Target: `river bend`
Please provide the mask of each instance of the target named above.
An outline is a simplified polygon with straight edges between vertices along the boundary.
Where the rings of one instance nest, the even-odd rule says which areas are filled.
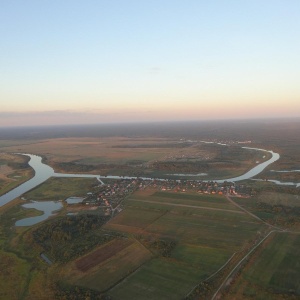
[[[0,197],[0,206],[2,206],[34,188],[45,181],[51,177],[72,177],[93,178],[97,178],[100,183],[103,184],[100,178],[123,179],[134,179],[138,177],[121,176],[104,176],[89,174],[71,174],[55,173],[53,169],[49,166],[43,163],[41,157],[36,155],[28,154],[22,154],[30,157],[29,165],[34,169],[35,173],[34,177]],[[225,179],[220,179],[212,180],[217,182],[232,181],[234,182],[252,178],[260,173],[268,166],[279,159],[280,155],[272,151],[256,148],[244,147],[242,148],[254,150],[269,152],[272,156],[270,159],[264,162],[257,165],[243,175],[237,177]],[[139,178],[146,180],[153,180],[153,178],[140,177]],[[155,179],[158,180],[168,180],[166,179]]]

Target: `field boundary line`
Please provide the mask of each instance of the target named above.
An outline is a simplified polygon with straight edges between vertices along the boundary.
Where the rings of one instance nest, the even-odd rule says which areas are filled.
[[[238,252],[234,252],[230,258],[215,272],[207,278],[204,280],[203,280],[192,288],[190,291],[185,297],[188,297],[198,285],[202,282],[208,281],[209,280],[222,270],[232,259],[236,254]]]
[[[151,257],[150,258],[146,260],[136,268],[130,272],[131,273],[126,275],[118,281],[113,285],[104,291],[105,292],[109,292],[116,288],[119,285],[123,282],[127,280],[128,278],[132,276],[140,270],[142,266],[143,266],[155,257]],[[134,240],[149,252],[151,256],[153,256],[153,253],[148,249],[139,241],[135,238],[133,238]]]
[[[165,211],[163,214],[156,218],[150,223],[148,224],[143,228],[142,227],[142,232],[146,232],[148,227],[152,225],[156,222],[161,218],[164,217],[168,212],[169,214],[169,211]]]

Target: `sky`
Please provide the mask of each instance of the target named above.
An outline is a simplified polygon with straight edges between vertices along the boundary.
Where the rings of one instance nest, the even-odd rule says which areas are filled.
[[[171,0],[90,0],[86,1],[70,0],[21,1],[0,0],[0,126],[11,126],[61,124],[88,124],[92,123],[191,120],[300,117],[300,0],[189,0],[185,1]]]

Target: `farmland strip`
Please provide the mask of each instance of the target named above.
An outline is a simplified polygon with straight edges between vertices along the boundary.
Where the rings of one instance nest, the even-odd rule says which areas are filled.
[[[221,211],[235,213],[241,214],[245,214],[245,212],[241,211],[232,210],[216,208],[206,207],[200,206],[196,206],[181,204],[176,204],[168,202],[151,201],[149,200],[127,200],[130,201],[135,201],[147,203],[151,203],[165,205],[181,207],[193,208],[198,209],[210,210]]]
[[[121,239],[117,239],[110,243],[80,259],[76,262],[76,266],[79,271],[85,272],[92,268],[93,267],[112,257],[118,252],[124,249],[133,243],[133,241],[131,240]]]

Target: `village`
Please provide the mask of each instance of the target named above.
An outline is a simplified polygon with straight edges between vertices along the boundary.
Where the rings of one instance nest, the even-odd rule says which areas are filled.
[[[105,179],[104,184],[96,185],[93,190],[87,193],[86,197],[82,198],[78,201],[72,202],[68,202],[68,208],[76,210],[76,208],[84,209],[101,211],[106,215],[114,215],[122,210],[122,201],[126,199],[127,196],[138,190],[151,189],[164,192],[183,193],[216,194],[214,195],[229,195],[235,197],[249,197],[253,196],[253,192],[252,188],[243,184],[236,184],[232,182],[224,182],[220,183],[213,181],[181,180],[163,180],[149,179],[145,180],[140,178],[134,179]]]

